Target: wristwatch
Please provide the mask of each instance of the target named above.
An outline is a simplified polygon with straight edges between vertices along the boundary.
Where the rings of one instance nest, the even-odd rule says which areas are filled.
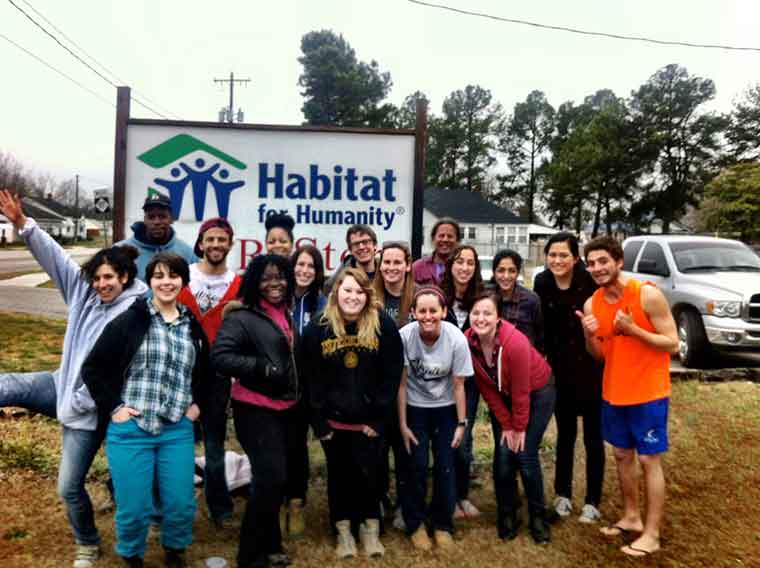
[[[457,427],[462,427],[466,428],[468,424],[468,420],[466,418],[463,420],[458,422]]]

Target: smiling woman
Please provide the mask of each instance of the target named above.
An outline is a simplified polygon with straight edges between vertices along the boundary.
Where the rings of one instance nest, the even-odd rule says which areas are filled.
[[[231,302],[225,308],[225,316],[213,349],[213,363],[217,371],[234,379],[231,394],[236,434],[255,471],[251,492],[243,520],[238,551],[238,566],[282,566],[290,562],[283,549],[278,513],[285,504],[290,535],[303,531],[303,507],[308,479],[308,458],[306,440],[306,414],[301,400],[303,387],[296,369],[294,356],[298,335],[289,307],[292,303],[296,286],[293,269],[289,258],[276,254],[256,256],[248,265],[240,290],[240,302]]]
[[[307,328],[304,337],[300,370],[308,384],[309,400],[314,432],[321,439],[327,462],[328,501],[330,512],[330,523],[337,533],[336,555],[340,558],[356,556],[357,551],[352,529],[358,527],[361,542],[368,556],[383,556],[385,547],[379,542],[380,520],[381,465],[388,418],[396,399],[402,364],[402,350],[399,334],[393,321],[381,311],[366,273],[359,268],[345,268],[337,277],[323,317]]]
[[[81,369],[84,359],[107,324],[124,311],[140,296],[148,290],[144,283],[135,280],[135,250],[130,247],[105,249],[100,251],[81,268],[34,220],[24,215],[20,197],[2,189],[0,193],[0,211],[16,228],[39,263],[60,291],[68,306],[68,320],[60,368],[55,372],[9,373],[0,375],[0,406],[19,406],[59,419],[63,428],[63,443],[59,473],[59,488],[70,514],[69,519],[77,541],[76,562],[94,562],[100,555],[98,530],[95,525],[90,500],[85,488],[85,480],[95,455],[105,435],[103,425],[99,424],[94,402],[87,388],[82,385]]]
[[[174,253],[163,252],[156,255],[146,266],[146,277],[154,294],[150,300],[141,298],[106,328],[83,364],[82,377],[98,408],[101,424],[107,425],[107,453],[117,506],[116,517],[117,551],[127,566],[142,567],[149,520],[143,513],[152,507],[154,483],[161,494],[161,530],[167,566],[184,566],[184,550],[191,543],[195,504],[193,481],[194,453],[193,423],[207,407],[212,387],[208,363],[209,345],[203,329],[188,308],[177,305],[177,297],[189,280],[189,269],[185,260]]]

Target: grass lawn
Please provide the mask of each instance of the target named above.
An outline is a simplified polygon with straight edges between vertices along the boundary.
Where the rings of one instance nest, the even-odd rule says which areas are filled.
[[[711,384],[684,382],[674,385],[670,420],[671,450],[665,458],[668,498],[662,550],[647,560],[630,560],[617,550],[625,541],[602,537],[595,526],[582,525],[574,517],[553,528],[551,545],[537,548],[524,530],[514,542],[503,543],[497,539],[495,528],[495,501],[490,478],[491,435],[484,419],[476,425],[476,454],[479,476],[471,498],[484,514],[478,519],[457,523],[456,546],[449,552],[416,553],[403,535],[392,529],[382,538],[388,552],[382,561],[355,560],[338,562],[334,559],[332,538],[328,532],[323,457],[318,444],[311,443],[312,473],[307,510],[307,537],[285,544],[297,566],[308,567],[380,565],[402,567],[528,567],[532,568],[632,566],[693,567],[760,567],[760,413],[760,385],[746,382]],[[54,421],[41,417],[9,415],[0,419],[0,559],[9,567],[48,567],[71,566],[73,547],[64,509],[54,491],[61,431]],[[58,360],[64,326],[63,322],[0,313],[0,343],[3,347],[0,371],[53,368]],[[205,503],[199,499],[200,516],[195,526],[195,543],[190,550],[191,566],[201,567],[205,558],[216,555],[225,557],[234,566],[239,524],[245,504],[244,498],[237,497],[234,527],[220,532],[213,530],[205,519]],[[614,522],[621,512],[614,463],[608,451],[604,501],[601,508],[605,520]],[[100,513],[95,518],[104,540],[105,558],[97,565],[107,567],[119,565],[113,550],[114,537],[112,513]],[[90,492],[96,503],[103,499],[106,464],[101,452],[91,472]],[[544,465],[547,500],[552,499],[554,424],[545,437]],[[574,506],[581,508],[584,491],[583,459],[577,456]],[[149,539],[146,566],[161,567],[160,546],[153,530]],[[239,448],[233,439],[229,446]]]

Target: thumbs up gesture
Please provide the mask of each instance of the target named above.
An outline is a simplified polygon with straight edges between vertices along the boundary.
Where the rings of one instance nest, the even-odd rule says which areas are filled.
[[[577,309],[575,312],[576,316],[580,319],[583,328],[584,334],[588,337],[592,337],[596,334],[599,329],[599,323],[596,317],[592,314],[585,314]]]
[[[615,331],[623,335],[630,335],[632,331],[634,324],[632,316],[628,307],[623,310],[618,310],[616,313],[613,324]]]

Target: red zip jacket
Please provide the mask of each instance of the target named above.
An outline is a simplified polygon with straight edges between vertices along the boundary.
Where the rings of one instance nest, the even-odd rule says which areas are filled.
[[[241,282],[241,278],[236,274],[225,294],[219,302],[211,309],[204,314],[201,314],[200,309],[192,292],[189,286],[185,286],[178,297],[178,302],[183,304],[188,307],[196,318],[200,323],[205,333],[210,344],[213,345],[217,334],[222,323],[223,317],[222,313],[223,309],[228,302],[236,298],[238,293]]]
[[[497,381],[492,380],[487,371],[487,367],[478,336],[472,328],[465,332],[471,350],[476,384],[491,411],[500,423],[503,431],[512,430],[521,432],[526,430],[530,417],[530,395],[532,391],[538,390],[547,384],[552,373],[551,368],[544,358],[530,343],[527,337],[513,325],[505,320],[499,320],[496,337],[497,355]],[[507,404],[506,397],[511,397],[511,413]]]

